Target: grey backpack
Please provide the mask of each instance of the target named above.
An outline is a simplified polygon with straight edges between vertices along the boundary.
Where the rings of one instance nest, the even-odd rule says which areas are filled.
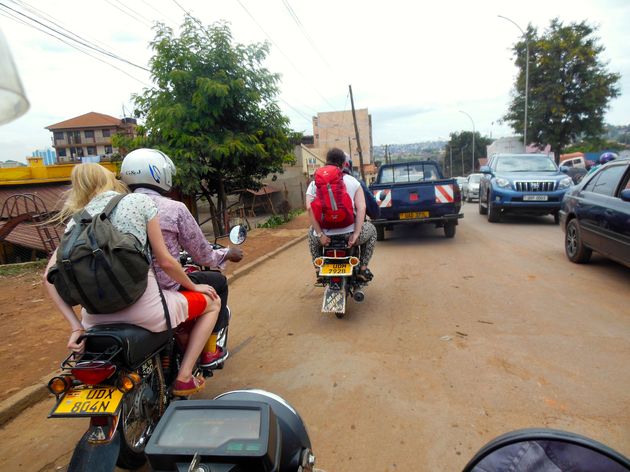
[[[147,251],[134,235],[118,231],[112,224],[109,217],[116,206],[125,195],[118,195],[110,200],[102,213],[92,216],[85,210],[74,215],[75,225],[62,238],[57,251],[57,261],[47,274],[48,281],[54,285],[61,298],[72,306],[81,305],[91,314],[107,314],[116,312],[135,303],[145,291],[147,286],[147,276],[150,265],[150,256]]]

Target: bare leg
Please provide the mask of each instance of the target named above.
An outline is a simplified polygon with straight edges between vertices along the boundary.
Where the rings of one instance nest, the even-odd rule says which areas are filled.
[[[186,382],[192,377],[192,373],[195,363],[208,339],[216,323],[221,305],[220,299],[212,300],[209,297],[205,296],[207,304],[204,314],[197,318],[194,326],[191,332],[186,350],[177,376],[177,380]]]

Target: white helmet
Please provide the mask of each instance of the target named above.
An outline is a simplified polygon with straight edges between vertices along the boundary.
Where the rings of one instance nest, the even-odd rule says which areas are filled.
[[[159,150],[153,149],[142,148],[133,151],[127,154],[122,163],[120,173],[121,180],[131,188],[139,188],[137,187],[150,188],[165,193],[171,189],[173,177],[176,173],[176,169],[174,164],[168,156]]]

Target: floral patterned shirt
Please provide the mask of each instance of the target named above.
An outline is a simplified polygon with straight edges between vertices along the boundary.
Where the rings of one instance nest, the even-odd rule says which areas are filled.
[[[179,260],[180,247],[189,253],[195,263],[204,266],[223,269],[225,265],[228,248],[215,250],[205,237],[197,222],[185,205],[181,202],[175,201],[161,195],[153,189],[139,188],[132,194],[150,198],[157,207],[161,229],[167,248],[172,256]],[[158,266],[154,266],[156,270],[157,279],[160,286],[164,289],[179,289],[179,284],[173,280]]]
[[[110,219],[114,227],[121,232],[133,234],[142,244],[143,246],[147,246],[147,234],[146,227],[148,222],[156,216],[158,209],[153,201],[145,195],[137,194],[128,194],[118,204],[111,214]],[[97,195],[85,206],[85,210],[92,216],[101,213],[105,208],[111,199],[119,193],[112,191],[107,191]],[[72,218],[66,227],[66,233],[74,226],[75,222]]]

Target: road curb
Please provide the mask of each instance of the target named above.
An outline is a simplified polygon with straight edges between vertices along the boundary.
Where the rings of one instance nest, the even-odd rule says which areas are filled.
[[[19,392],[0,402],[0,427],[17,416],[24,410],[47,398],[51,394],[48,390],[47,385],[50,379],[59,373],[59,371],[55,371],[41,379],[37,384],[24,388]],[[281,252],[297,244],[306,238],[306,229],[305,234],[294,239],[286,243],[270,253],[264,255],[236,270],[231,274],[226,277],[230,283],[245,275],[258,265],[270,259]]]

